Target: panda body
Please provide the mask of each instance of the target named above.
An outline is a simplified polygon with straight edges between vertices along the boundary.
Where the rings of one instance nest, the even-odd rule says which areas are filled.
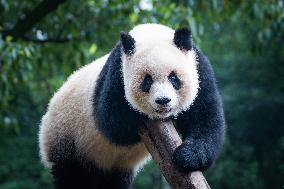
[[[48,148],[57,148],[60,143],[60,138],[73,138],[76,147],[79,151],[80,154],[87,155],[88,159],[95,161],[100,168],[108,170],[114,167],[120,167],[126,169],[134,167],[142,160],[148,156],[148,152],[141,143],[128,147],[123,146],[119,147],[109,142],[101,133],[97,128],[93,115],[93,111],[92,100],[97,78],[109,55],[105,55],[105,56],[84,67],[73,74],[57,93],[54,96],[50,102],[47,114],[43,117],[40,135],[40,142],[41,156],[45,165],[48,167],[52,167],[52,162],[47,157]]]
[[[55,188],[129,188],[137,171],[150,157],[148,151],[140,140],[138,132],[143,123],[143,119],[174,118],[178,130],[182,135],[184,142],[176,151],[172,160],[177,165],[187,170],[204,170],[212,163],[223,140],[224,130],[224,121],[222,107],[211,66],[204,56],[195,48],[191,46],[191,40],[188,32],[182,30],[178,32],[162,25],[154,24],[144,24],[137,26],[127,34],[121,36],[121,41],[110,53],[74,72],[53,97],[49,104],[47,113],[43,116],[39,134],[40,155],[43,162],[53,173]],[[199,154],[191,154],[189,148],[197,150]]]

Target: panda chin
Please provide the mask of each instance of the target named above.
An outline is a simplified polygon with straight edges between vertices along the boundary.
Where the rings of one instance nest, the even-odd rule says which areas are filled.
[[[159,109],[155,109],[155,112],[159,114],[166,114],[171,112],[172,110],[172,108],[163,108]]]
[[[154,109],[154,112],[151,114],[149,116],[150,119],[165,119],[170,117],[171,115],[172,117],[173,112],[172,114],[172,109],[162,110]]]

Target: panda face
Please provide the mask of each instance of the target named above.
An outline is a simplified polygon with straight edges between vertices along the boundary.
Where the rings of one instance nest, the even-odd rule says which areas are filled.
[[[135,52],[130,55],[123,54],[122,57],[123,76],[124,80],[125,96],[131,107],[147,115],[152,119],[161,118],[166,118],[170,116],[176,116],[181,112],[189,108],[196,96],[198,91],[198,74],[196,66],[197,63],[194,50],[187,51],[183,51],[177,48],[174,44],[169,41],[159,42],[149,41],[146,43],[136,43]]]

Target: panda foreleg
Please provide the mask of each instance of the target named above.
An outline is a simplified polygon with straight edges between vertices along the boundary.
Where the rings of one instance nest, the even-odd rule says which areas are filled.
[[[176,122],[177,128],[183,136],[183,143],[175,151],[173,155],[173,160],[175,164],[187,171],[205,170],[214,162],[224,140],[225,124],[224,114],[220,96],[212,68],[208,59],[199,50],[195,49],[199,60],[198,68],[200,81],[199,86],[200,87],[199,92],[191,108],[179,116]]]
[[[219,148],[217,143],[213,142],[209,137],[203,137],[198,139],[192,138],[187,138],[175,151],[173,155],[173,160],[176,165],[186,171],[203,171],[209,168],[216,158],[217,153]]]
[[[207,98],[197,99],[195,106],[192,107],[193,111],[189,111],[183,114],[181,118],[177,122],[177,126],[181,133],[183,137],[183,142],[175,151],[173,155],[173,160],[176,165],[187,171],[198,171],[196,170],[204,171],[213,163],[217,156],[222,143],[224,139],[225,125],[223,110],[220,101],[219,97],[216,93],[215,98]]]

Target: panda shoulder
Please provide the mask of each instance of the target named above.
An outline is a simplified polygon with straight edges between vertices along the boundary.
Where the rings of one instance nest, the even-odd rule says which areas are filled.
[[[109,54],[106,55],[84,66],[78,70],[72,73],[59,89],[55,93],[52,98],[49,104],[49,107],[57,106],[63,102],[63,101],[66,102],[67,98],[70,99],[77,96],[82,96],[82,93],[91,93],[95,87],[96,81],[100,72],[105,64],[107,59],[108,59]]]

